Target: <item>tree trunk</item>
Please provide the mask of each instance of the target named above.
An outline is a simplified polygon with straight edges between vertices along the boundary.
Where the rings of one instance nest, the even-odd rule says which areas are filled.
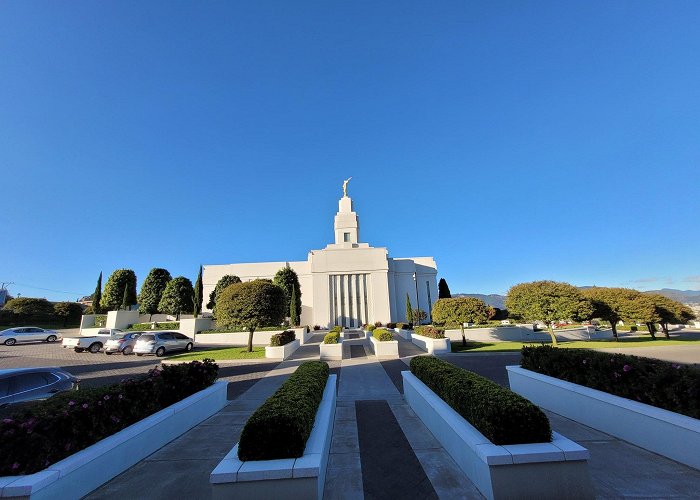
[[[462,338],[462,346],[465,347],[466,347],[466,339],[464,331],[464,327],[463,323],[460,323],[461,332]]]
[[[666,338],[666,339],[670,340],[669,330],[668,327],[668,323],[660,323],[662,330]]]
[[[149,316],[149,322],[152,322],[152,315],[154,314],[150,313]]]
[[[653,323],[646,323],[646,325],[652,338],[652,339],[656,340],[655,332],[655,328]]]
[[[616,327],[616,322],[612,321],[611,322],[612,331],[615,341],[619,341],[619,339]]]
[[[255,329],[254,328],[250,328],[252,329],[249,329],[248,348],[248,352],[252,352],[253,350],[253,337]]]
[[[548,332],[551,338],[552,342],[552,346],[556,346],[558,345],[557,340],[552,327],[551,323],[550,321],[547,325],[548,329]]]

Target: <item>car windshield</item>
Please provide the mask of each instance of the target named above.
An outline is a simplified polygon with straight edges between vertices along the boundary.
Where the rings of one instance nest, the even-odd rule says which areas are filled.
[[[115,339],[119,339],[126,338],[128,334],[124,334],[123,333],[119,334],[115,334],[114,337]]]
[[[151,341],[155,340],[155,336],[152,334],[144,334],[139,337],[139,340],[150,341]]]

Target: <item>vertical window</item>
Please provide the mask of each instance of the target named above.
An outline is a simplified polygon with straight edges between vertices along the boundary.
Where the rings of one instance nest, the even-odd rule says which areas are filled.
[[[346,232],[345,232],[343,236],[344,243],[345,242],[350,242],[350,233]]]

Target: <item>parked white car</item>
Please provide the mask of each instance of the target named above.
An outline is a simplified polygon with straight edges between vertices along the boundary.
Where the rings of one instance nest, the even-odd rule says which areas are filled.
[[[53,330],[48,330],[37,327],[19,327],[7,329],[0,332],[0,343],[10,346],[14,345],[19,342],[39,341],[54,342],[62,338],[61,334]]]
[[[100,329],[97,335],[68,338],[63,339],[62,346],[64,348],[71,348],[75,350],[75,352],[82,352],[86,350],[92,353],[97,353],[101,350],[108,340],[117,338],[119,335],[123,335],[124,331],[117,329]]]

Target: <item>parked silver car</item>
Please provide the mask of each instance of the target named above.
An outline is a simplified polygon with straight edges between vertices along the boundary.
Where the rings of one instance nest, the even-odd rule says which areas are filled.
[[[0,370],[0,408],[17,403],[36,400],[46,399],[57,393],[78,388],[79,380],[69,373],[59,368],[51,367],[41,368],[24,368]]]
[[[194,344],[193,340],[187,336],[178,332],[166,331],[155,333],[143,333],[137,340],[133,351],[139,356],[146,354],[154,354],[159,357],[163,356],[166,352],[179,351],[191,351]]]
[[[107,340],[104,346],[104,350],[105,354],[110,355],[116,352],[120,352],[124,355],[128,355],[133,352],[137,339],[145,332],[127,332],[118,334]]]
[[[0,343],[10,346],[14,345],[19,342],[39,341],[54,342],[62,338],[61,334],[53,330],[41,329],[43,328],[28,326],[30,327],[21,327],[11,328],[1,331],[0,332]]]

